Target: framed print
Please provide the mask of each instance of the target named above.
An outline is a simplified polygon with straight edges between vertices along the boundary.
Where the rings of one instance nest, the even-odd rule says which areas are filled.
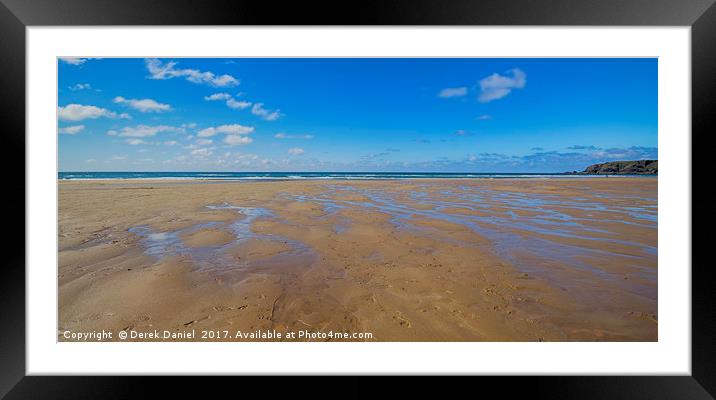
[[[480,381],[494,388],[516,380],[535,383],[529,395],[566,397],[578,390],[602,398],[711,398],[715,390],[709,269],[693,261],[692,211],[694,163],[692,137],[707,135],[713,84],[716,9],[710,1],[673,2],[452,2],[445,4],[391,1],[340,12],[320,3],[281,8],[246,2],[210,2],[199,12],[191,2],[2,2],[3,119],[13,157],[8,157],[8,205],[22,202],[22,233],[10,235],[7,266],[3,272],[2,394],[9,398],[78,397],[114,392],[120,398],[141,395],[128,375],[509,375]],[[368,395],[364,386],[350,384],[351,396]]]

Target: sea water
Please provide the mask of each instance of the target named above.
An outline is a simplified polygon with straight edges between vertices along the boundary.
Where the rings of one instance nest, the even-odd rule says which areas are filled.
[[[178,180],[184,179],[191,180],[242,180],[249,181],[314,180],[318,179],[331,180],[388,180],[411,179],[474,179],[481,178],[486,179],[525,178],[571,178],[602,177],[606,175],[589,175],[558,173],[444,173],[422,172],[59,172],[58,179],[63,180],[96,180],[139,179]],[[633,175],[618,175],[622,176],[635,176]]]

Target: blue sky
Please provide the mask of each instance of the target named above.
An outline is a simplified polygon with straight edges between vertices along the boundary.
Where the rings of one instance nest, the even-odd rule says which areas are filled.
[[[417,171],[440,172],[561,172],[582,169],[592,163],[615,160],[657,158],[657,59],[167,59],[107,59],[67,58],[58,60],[58,111],[59,163],[61,171]]]

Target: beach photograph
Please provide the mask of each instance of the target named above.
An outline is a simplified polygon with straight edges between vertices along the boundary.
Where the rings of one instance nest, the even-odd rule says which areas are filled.
[[[348,342],[658,342],[658,58],[135,58],[59,57],[57,97],[57,340],[61,342]]]

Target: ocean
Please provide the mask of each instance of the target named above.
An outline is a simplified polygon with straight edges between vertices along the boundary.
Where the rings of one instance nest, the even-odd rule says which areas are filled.
[[[63,180],[106,180],[141,179],[176,180],[222,180],[271,181],[294,180],[384,180],[419,179],[466,179],[543,178],[568,178],[601,177],[605,175],[581,175],[562,173],[441,173],[419,172],[59,172],[58,179]]]

